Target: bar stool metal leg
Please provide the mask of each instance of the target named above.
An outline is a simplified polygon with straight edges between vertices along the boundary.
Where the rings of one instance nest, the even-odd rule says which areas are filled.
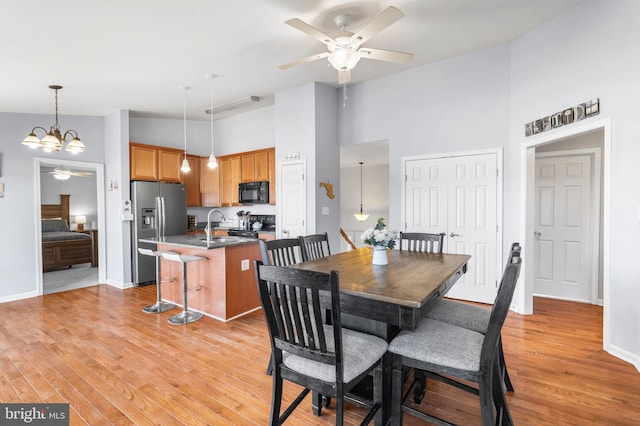
[[[185,324],[193,322],[202,318],[203,314],[199,312],[193,311],[188,309],[187,292],[188,288],[187,279],[187,263],[195,261],[206,260],[206,258],[197,256],[182,255],[174,253],[163,253],[163,257],[169,260],[180,262],[182,266],[183,303],[183,311],[180,313],[172,316],[167,320],[172,324]]]
[[[176,305],[172,303],[162,301],[161,292],[160,258],[163,252],[159,251],[153,251],[149,249],[138,248],[139,252],[144,255],[153,256],[155,257],[156,267],[156,287],[157,299],[155,304],[143,308],[143,312],[148,313],[160,313],[168,311],[176,307]]]

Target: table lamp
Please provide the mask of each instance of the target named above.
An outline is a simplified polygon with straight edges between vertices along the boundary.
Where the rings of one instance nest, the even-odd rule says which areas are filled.
[[[77,225],[77,230],[81,231],[84,230],[84,224],[86,224],[86,216],[82,215],[80,215],[75,217],[75,221]]]

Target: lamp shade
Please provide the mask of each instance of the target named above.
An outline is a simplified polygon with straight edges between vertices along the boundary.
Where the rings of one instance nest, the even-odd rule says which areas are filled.
[[[86,216],[82,215],[79,215],[75,217],[75,220],[76,224],[82,224],[82,225],[86,224]]]

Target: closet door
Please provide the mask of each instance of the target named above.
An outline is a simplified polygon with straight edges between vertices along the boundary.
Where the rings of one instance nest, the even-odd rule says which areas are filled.
[[[486,303],[493,303],[497,292],[498,280],[498,223],[497,200],[498,180],[497,155],[492,153],[441,158],[415,159],[405,161],[405,232],[413,232],[446,233],[444,252],[472,255],[467,273],[460,279],[447,295],[451,297]]]

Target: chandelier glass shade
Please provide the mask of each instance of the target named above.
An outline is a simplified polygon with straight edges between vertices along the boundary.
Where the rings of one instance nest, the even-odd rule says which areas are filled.
[[[363,162],[359,162],[360,166],[360,209],[359,213],[354,214],[354,216],[358,221],[363,222],[369,217],[369,214],[365,214],[363,213],[362,192],[362,167],[364,163]]]
[[[22,144],[33,149],[40,149],[47,152],[61,151],[66,142],[65,151],[73,153],[80,153],[87,149],[79,137],[77,131],[70,129],[62,133],[60,129],[58,117],[58,90],[62,89],[62,86],[56,85],[50,85],[49,88],[55,90],[55,124],[51,126],[48,131],[43,127],[38,126],[34,127],[30,133],[23,139]],[[42,130],[45,134],[41,140],[36,134],[36,130]]]

